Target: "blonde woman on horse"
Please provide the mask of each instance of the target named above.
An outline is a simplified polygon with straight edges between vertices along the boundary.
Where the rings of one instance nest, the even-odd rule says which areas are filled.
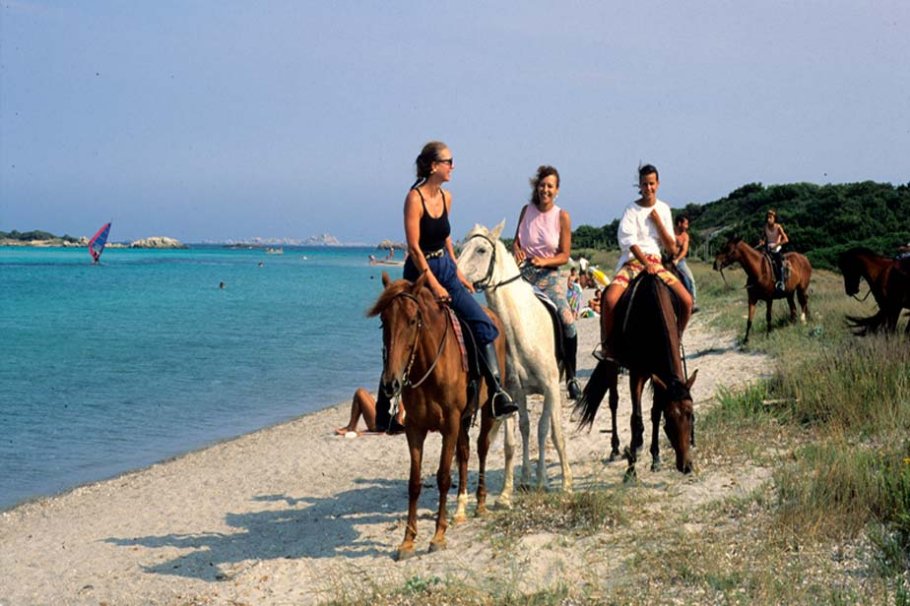
[[[409,256],[404,264],[403,277],[413,282],[423,273],[427,274],[427,284],[440,304],[448,304],[469,327],[476,340],[484,372],[494,394],[492,400],[493,417],[499,418],[514,413],[518,408],[502,387],[498,360],[493,342],[500,332],[472,295],[474,288],[457,267],[451,236],[449,217],[453,198],[442,186],[451,179],[454,166],[453,154],[444,143],[435,141],[426,144],[416,160],[416,180],[406,196],[404,207],[404,224]]]
[[[571,220],[568,213],[556,205],[560,183],[558,170],[551,166],[541,165],[530,182],[532,187],[530,202],[522,207],[512,247],[512,251],[524,279],[545,293],[556,306],[563,330],[564,368],[568,395],[570,399],[578,399],[582,393],[576,378],[576,368],[578,339],[575,323],[575,313],[567,300],[566,281],[560,277],[560,267],[569,261],[571,250]]]
[[[681,335],[690,319],[693,303],[692,298],[682,282],[666,269],[661,262],[661,248],[675,256],[677,252],[677,242],[673,232],[672,214],[668,205],[656,197],[660,183],[658,170],[653,165],[647,164],[639,168],[639,188],[641,197],[628,205],[620,221],[617,234],[621,255],[618,262],[616,276],[604,292],[601,307],[601,340],[604,345],[604,356],[615,360],[615,352],[611,351],[611,341],[614,322],[614,310],[617,303],[633,279],[643,271],[656,275],[669,286],[681,303],[681,312],[678,322]]]

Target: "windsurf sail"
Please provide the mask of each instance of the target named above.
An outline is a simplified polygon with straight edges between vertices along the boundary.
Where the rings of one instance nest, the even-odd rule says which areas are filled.
[[[107,241],[111,226],[110,221],[100,228],[96,234],[90,239],[88,247],[90,253],[95,263],[99,262],[102,253]]]

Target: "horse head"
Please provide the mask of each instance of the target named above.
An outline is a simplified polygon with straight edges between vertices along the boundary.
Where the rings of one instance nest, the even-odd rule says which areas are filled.
[[[716,255],[713,267],[714,271],[721,271],[728,266],[740,260],[739,243],[743,240],[738,236],[731,236]]]
[[[491,286],[495,287],[502,280],[510,262],[514,265],[512,258],[499,239],[505,224],[504,220],[491,230],[477,223],[465,236],[461,252],[456,265],[477,290],[483,290]],[[514,273],[518,274],[516,265]]]
[[[381,377],[381,388],[386,396],[391,398],[400,395],[402,388],[407,384],[409,371],[417,354],[421,329],[424,323],[424,310],[429,309],[428,299],[433,297],[426,287],[427,273],[422,274],[414,284],[404,279],[395,281],[391,280],[388,274],[385,270],[382,274],[382,281],[385,288],[373,306],[367,313],[368,317],[380,316],[383,334],[383,369]]]
[[[661,400],[665,422],[664,427],[665,432],[676,454],[676,467],[678,471],[686,475],[693,471],[693,463],[690,451],[694,436],[694,423],[693,402],[691,394],[691,388],[697,378],[697,370],[684,382],[675,377],[667,384],[655,374],[651,377],[653,383],[659,390],[658,396]]]
[[[859,255],[863,252],[863,249],[853,248],[840,254],[838,258],[838,266],[843,276],[845,292],[847,296],[854,296],[858,294],[862,273],[859,259]]]

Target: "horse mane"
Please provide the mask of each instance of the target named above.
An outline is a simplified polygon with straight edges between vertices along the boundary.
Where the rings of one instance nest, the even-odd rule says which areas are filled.
[[[614,331],[615,339],[620,342],[616,349],[621,355],[624,362],[634,366],[648,367],[659,370],[658,374],[666,381],[671,381],[673,364],[672,357],[679,346],[678,324],[679,302],[673,291],[656,276],[642,271],[630,284],[618,303],[616,310],[617,326],[620,330]],[[656,364],[647,362],[655,356],[652,347],[655,342],[666,343]],[[670,304],[669,313],[664,313],[664,304]]]
[[[402,279],[390,283],[380,295],[372,307],[367,310],[366,317],[374,317],[379,315],[390,305],[393,300],[406,291],[410,291],[414,284],[406,279]],[[418,292],[412,293],[422,299],[425,293],[430,291],[428,288],[423,288]],[[422,305],[426,301],[421,301]]]

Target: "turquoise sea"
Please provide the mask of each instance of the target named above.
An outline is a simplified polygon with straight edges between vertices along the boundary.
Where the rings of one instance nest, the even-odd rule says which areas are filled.
[[[366,262],[373,249],[340,247],[285,247],[282,255],[267,254],[262,250],[198,246],[185,250],[106,249],[100,265],[92,265],[86,249],[0,247],[0,509],[140,467],[350,399],[355,387],[376,388],[381,365],[381,339],[378,320],[363,315],[381,291],[381,269]],[[401,276],[401,267],[387,267],[394,278]]]

